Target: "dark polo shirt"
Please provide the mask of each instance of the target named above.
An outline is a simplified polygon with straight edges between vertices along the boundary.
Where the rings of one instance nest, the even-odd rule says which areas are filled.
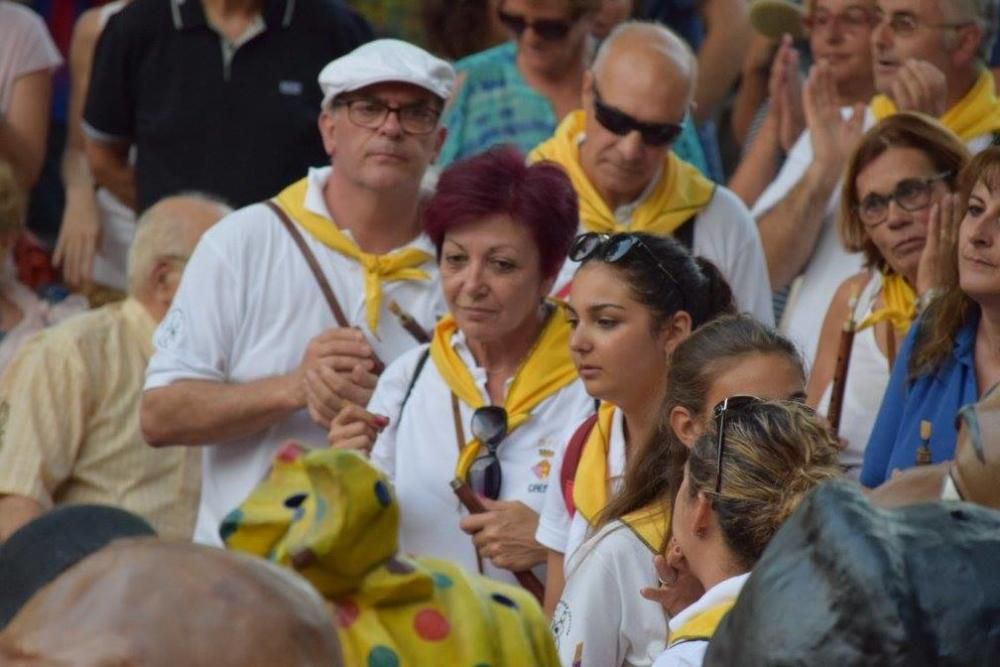
[[[192,190],[218,195],[237,207],[267,198],[304,176],[308,167],[328,163],[316,124],[322,97],[316,78],[326,64],[372,38],[371,28],[356,13],[333,0],[263,0],[261,23],[233,44],[207,24],[200,0],[135,0],[110,19],[98,42],[84,112],[84,130],[93,140],[131,142],[137,149],[136,173],[138,208],[144,210],[164,196]]]

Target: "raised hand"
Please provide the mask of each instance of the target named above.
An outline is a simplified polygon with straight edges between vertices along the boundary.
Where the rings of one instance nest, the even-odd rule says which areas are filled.
[[[494,501],[487,498],[479,498],[488,511],[463,517],[460,522],[460,529],[471,535],[480,556],[491,561],[494,566],[512,571],[525,571],[545,561],[547,550],[535,540],[535,534],[538,524],[538,515],[524,503],[517,501]]]
[[[367,456],[380,432],[389,424],[389,417],[382,415],[374,414],[355,404],[349,403],[344,405],[333,419],[328,436],[329,445],[335,449],[346,449],[359,451]]]
[[[807,79],[803,91],[803,107],[807,125],[810,131],[814,160],[828,169],[838,172],[842,169],[851,153],[863,134],[864,108],[861,104],[855,105],[849,118],[845,119],[841,112],[834,79],[830,67],[823,62],[813,66]]]
[[[892,84],[891,95],[899,111],[912,111],[921,112],[934,117],[939,117],[945,113],[948,89],[945,75],[938,69],[926,61],[910,58],[901,65]]]
[[[961,221],[961,207],[959,195],[950,192],[938,202],[932,205],[930,210],[925,244],[919,261],[915,288],[919,296],[931,290],[946,287],[955,274],[957,258],[957,242],[958,228]]]
[[[644,588],[639,591],[642,597],[660,604],[667,615],[671,617],[675,616],[703,595],[705,589],[690,571],[687,562],[675,540],[671,540],[665,554],[656,554],[653,561],[660,583],[658,588]]]
[[[806,124],[803,108],[801,82],[799,76],[799,56],[793,45],[792,38],[786,34],[783,38],[773,60],[768,87],[771,111],[775,116],[780,146],[785,152],[789,151],[804,129]]]

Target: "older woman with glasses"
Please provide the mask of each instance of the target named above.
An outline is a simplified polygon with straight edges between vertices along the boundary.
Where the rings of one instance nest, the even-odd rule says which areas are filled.
[[[911,112],[891,116],[874,127],[863,138],[848,163],[841,203],[840,233],[847,250],[864,253],[867,269],[842,283],[828,308],[809,382],[809,403],[831,417],[845,446],[840,460],[852,477],[857,478],[897,349],[916,315],[921,298],[926,302],[945,281],[957,227],[954,196],[950,196],[959,172],[969,159],[968,151],[956,136],[929,118]]]
[[[474,572],[513,582],[512,572],[524,572],[545,561],[545,551],[533,539],[553,460],[566,440],[564,432],[594,411],[594,403],[579,381],[569,351],[570,328],[558,307],[546,297],[574,236],[577,223],[576,196],[566,176],[551,164],[525,165],[523,155],[510,148],[497,148],[446,169],[425,212],[425,229],[437,248],[442,288],[450,313],[435,326],[430,342],[397,359],[383,372],[367,410],[354,406],[344,407],[332,423],[329,440],[334,447],[370,450],[372,461],[393,479],[401,508],[400,546],[405,552],[447,558]],[[453,481],[465,482],[488,512],[469,517],[451,488]]]
[[[573,332],[570,342],[572,358],[589,394],[602,401],[598,413],[582,423],[574,433],[552,473],[558,484],[550,484],[537,534],[537,539],[549,549],[545,608],[551,612],[562,591],[564,566],[596,526],[602,510],[618,491],[625,470],[643,459],[644,447],[657,428],[669,358],[674,348],[705,322],[735,311],[733,294],[717,268],[707,260],[692,257],[675,239],[643,233],[605,235],[589,233],[579,236],[569,255],[580,266],[573,280],[566,312]]]
[[[601,8],[603,0],[499,0],[498,19],[513,37],[512,41],[464,58],[454,64],[461,78],[443,119],[448,135],[437,163],[444,165],[501,143],[511,143],[526,152],[550,137],[564,116],[580,107],[584,73],[589,65],[593,49],[590,33],[594,16]],[[705,162],[694,127],[686,120],[685,132],[673,147],[676,153],[704,171]]]
[[[944,290],[929,303],[901,346],[864,457],[860,481],[867,487],[877,487],[891,477],[894,471],[953,459],[957,442],[955,416],[963,405],[974,402],[1000,380],[1000,193],[1000,147],[991,147],[975,156],[959,174],[958,185],[964,214],[957,226],[957,266],[949,266]]]
[[[706,591],[700,598],[671,619],[668,649],[654,662],[655,667],[700,665],[709,641],[722,617],[731,609],[752,568],[776,532],[815,485],[838,476],[836,440],[818,415],[796,402],[766,401],[750,396],[729,396],[713,408],[713,427],[693,443],[672,508],[672,547]]]

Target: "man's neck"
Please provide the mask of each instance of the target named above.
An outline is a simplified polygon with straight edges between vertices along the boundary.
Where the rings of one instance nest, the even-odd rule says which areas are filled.
[[[374,254],[386,254],[409,243],[420,234],[421,228],[419,217],[419,183],[409,188],[401,186],[388,193],[362,189],[332,175],[324,187],[323,195],[326,205],[338,227],[350,231],[354,240],[363,252]]]
[[[950,110],[970,92],[978,80],[981,70],[977,69],[967,69],[960,72],[953,73],[948,79],[948,98],[946,106],[946,111]]]

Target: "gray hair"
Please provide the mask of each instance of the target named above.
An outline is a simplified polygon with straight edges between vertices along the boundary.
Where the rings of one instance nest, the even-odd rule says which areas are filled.
[[[1000,18],[1000,0],[939,0],[939,6],[948,19],[960,21],[970,21],[976,23],[982,31],[982,36],[979,47],[979,56],[984,62],[988,62],[997,36],[998,22]]]
[[[186,217],[178,213],[171,204],[175,204],[180,200],[197,202],[216,209],[220,218],[232,212],[232,208],[218,196],[196,192],[185,192],[161,200],[145,211],[137,221],[135,236],[129,249],[127,264],[128,291],[131,296],[140,296],[144,291],[151,272],[157,261],[168,258],[185,261],[190,256],[198,237],[193,238],[190,231],[191,223]]]

